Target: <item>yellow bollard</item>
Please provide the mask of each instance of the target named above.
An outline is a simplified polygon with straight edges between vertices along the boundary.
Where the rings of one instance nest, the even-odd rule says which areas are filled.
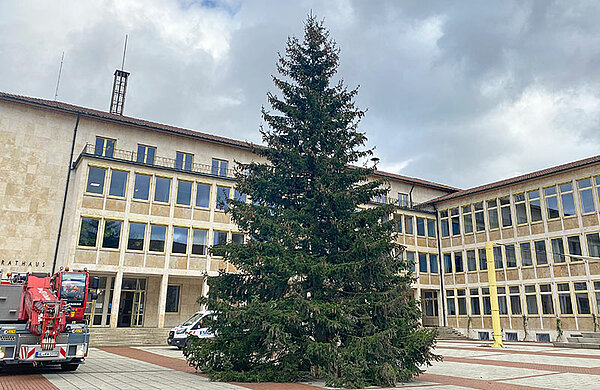
[[[496,274],[493,250],[493,242],[488,241],[485,245],[486,253],[487,267],[489,288],[490,292],[491,310],[494,342],[491,348],[505,348],[502,342],[502,335],[500,322],[498,298],[497,291]]]

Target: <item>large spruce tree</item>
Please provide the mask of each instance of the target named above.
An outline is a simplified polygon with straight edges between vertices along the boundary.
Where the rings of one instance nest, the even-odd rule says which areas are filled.
[[[289,38],[284,56],[280,56],[277,68],[279,76],[272,79],[282,95],[267,94],[272,111],[262,110],[267,127],[260,130],[267,148],[257,147],[254,151],[266,161],[240,165],[237,172],[237,189],[249,196],[251,203],[231,200],[228,205],[233,220],[248,237],[246,244],[231,243],[213,249],[213,254],[221,255],[238,269],[236,273],[223,273],[209,280],[209,298],[200,300],[217,313],[209,325],[217,336],[213,339],[196,339],[184,350],[189,363],[216,380],[235,381],[296,381],[309,377],[324,378],[329,385],[353,387],[388,385],[407,380],[420,372],[420,366],[437,357],[430,352],[435,334],[419,327],[420,310],[410,291],[412,276],[400,253],[402,248],[394,243],[392,223],[386,222],[394,207],[390,205],[359,209],[387,191],[384,181],[373,180],[374,168],[351,166],[367,159],[373,152],[365,148],[366,137],[356,129],[364,113],[353,104],[358,89],[348,90],[341,82],[331,83],[339,65],[339,51],[322,24],[311,15],[306,19],[304,40]]]

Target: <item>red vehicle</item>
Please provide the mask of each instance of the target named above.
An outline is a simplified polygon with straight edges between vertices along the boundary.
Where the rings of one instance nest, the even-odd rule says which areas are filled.
[[[15,364],[30,364],[37,365],[60,364],[63,370],[75,370],[84,360],[87,355],[89,340],[89,331],[84,318],[84,312],[88,300],[96,298],[96,294],[89,291],[98,287],[98,278],[93,278],[91,287],[88,270],[78,271],[71,271],[67,268],[62,269],[53,276],[36,274],[7,274],[5,278],[0,278],[0,366]]]

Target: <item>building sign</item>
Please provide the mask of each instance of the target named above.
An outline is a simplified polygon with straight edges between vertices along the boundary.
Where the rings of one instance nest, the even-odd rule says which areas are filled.
[[[47,263],[46,261],[32,260],[5,259],[4,259],[0,259],[0,271],[4,274],[8,272],[50,272],[46,269]]]

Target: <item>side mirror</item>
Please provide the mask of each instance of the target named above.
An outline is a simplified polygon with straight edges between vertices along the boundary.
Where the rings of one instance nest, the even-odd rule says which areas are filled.
[[[90,285],[90,289],[97,290],[99,286],[100,278],[96,276],[97,277],[93,277],[91,282]]]

